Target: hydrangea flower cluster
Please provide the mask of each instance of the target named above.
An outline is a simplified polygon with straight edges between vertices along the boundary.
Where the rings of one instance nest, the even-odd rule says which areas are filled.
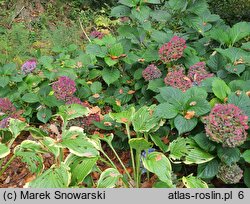
[[[94,38],[102,39],[104,36],[104,34],[98,31],[92,31],[90,34],[91,37]]]
[[[161,60],[166,63],[177,60],[183,56],[183,52],[186,47],[186,43],[185,39],[181,38],[177,36],[175,36],[167,43],[163,44],[161,48],[159,49],[159,53],[158,51]]]
[[[9,124],[9,121],[10,117],[7,117],[3,119],[0,121],[0,128],[7,128]]]
[[[184,92],[192,86],[192,82],[184,73],[184,69],[180,68],[179,70],[175,70],[168,72],[167,76],[165,77],[164,81],[166,85],[171,86],[175,88],[177,88],[183,91]]]
[[[2,112],[7,115],[8,115],[16,111],[16,108],[15,107],[8,98],[0,98],[0,112]]]
[[[101,120],[100,115],[97,113],[93,114],[91,114],[87,116],[81,117],[76,118],[69,121],[68,126],[68,127],[73,126],[75,126],[82,127],[86,133],[91,134],[96,130],[96,128],[93,124],[93,122],[100,122]]]
[[[229,166],[225,164],[221,164],[223,165],[220,165],[217,175],[217,179],[218,178],[224,182],[224,183],[229,184],[235,184],[239,182],[243,176],[243,172],[241,168],[236,164]]]
[[[61,76],[63,77],[59,77],[58,81],[54,82],[52,86],[54,93],[57,99],[66,101],[66,102],[71,100],[68,99],[72,99],[73,94],[76,92],[76,85],[74,81],[68,77],[66,76]]]
[[[37,64],[37,61],[34,59],[32,59],[27,61],[22,65],[21,70],[25,75],[26,75],[33,72],[36,68]]]
[[[249,128],[247,124],[248,122],[248,116],[244,115],[241,109],[233,104],[216,104],[212,110],[211,111],[209,115],[204,118],[206,134],[212,140],[218,143],[223,143],[221,144],[225,147],[235,147],[240,145],[244,143],[247,137],[247,132],[245,131]]]
[[[213,77],[213,74],[208,72],[205,68],[205,63],[203,62],[198,62],[189,68],[188,74],[186,75],[184,70],[186,69],[182,66],[181,65],[175,66],[171,69],[169,71],[164,81],[166,85],[171,86],[175,88],[177,88],[183,91],[184,92],[191,87],[195,85],[200,85],[200,84],[202,81],[203,80],[210,77]]]
[[[196,85],[200,85],[200,84],[204,79],[209,78],[214,76],[213,73],[209,73],[205,68],[205,62],[199,62],[190,67],[188,71],[188,75],[187,76],[194,82],[198,84]]]
[[[143,78],[147,81],[155,79],[160,78],[162,75],[161,71],[153,64],[152,64],[148,66],[147,67],[147,68],[143,70],[142,74]]]
[[[0,112],[2,116],[2,114],[6,117],[4,118],[0,121],[0,128],[4,128],[8,127],[9,123],[9,119],[12,118],[19,118],[22,113],[22,112],[16,110],[16,108],[11,102],[8,98],[0,98]]]

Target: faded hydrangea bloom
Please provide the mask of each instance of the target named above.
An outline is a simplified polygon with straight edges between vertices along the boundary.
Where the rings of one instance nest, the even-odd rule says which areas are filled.
[[[0,121],[0,128],[6,128],[10,125],[9,124],[10,117],[7,117],[1,120]]]
[[[247,132],[245,131],[249,128],[247,124],[248,122],[248,116],[247,116],[243,113],[241,109],[233,104],[216,104],[212,110],[211,111],[209,115],[204,118],[206,134],[212,140],[218,143],[223,143],[221,144],[225,147],[235,147],[241,145],[245,142],[247,137]]]
[[[189,78],[185,76],[184,71],[184,69],[180,68],[181,69],[169,71],[167,75],[164,80],[165,84],[172,87],[177,88],[183,91],[184,92],[192,86],[192,82]]]
[[[142,74],[143,78],[147,81],[155,79],[160,78],[162,75],[161,71],[153,64],[152,64],[148,66],[147,67],[147,68],[143,70]]]
[[[164,81],[166,85],[171,86],[175,88],[177,88],[185,92],[185,91],[193,86],[198,85],[205,79],[211,77],[213,77],[213,74],[209,73],[205,68],[205,63],[203,62],[199,62],[189,68],[188,75],[186,76],[185,72],[185,68],[181,65],[177,65],[172,68],[170,68],[168,73]]]
[[[59,77],[59,79],[55,82],[53,83],[52,87],[55,95],[57,99],[66,101],[70,101],[68,100],[71,99],[76,90],[76,85],[74,81],[73,80],[66,76],[61,76],[63,77]]]
[[[4,112],[3,113],[8,115],[11,114],[16,111],[16,108],[15,107],[8,98],[0,98],[0,112]]]
[[[8,98],[0,98],[0,116],[4,116],[5,117],[1,120],[0,121],[0,128],[7,128],[9,124],[9,119],[12,118],[19,118],[22,113],[22,111],[17,111],[16,108],[11,102]]]
[[[221,164],[223,165],[220,165],[217,175],[217,179],[218,178],[224,182],[224,183],[229,184],[234,184],[239,183],[239,182],[243,176],[243,170],[236,164],[232,164],[234,165],[229,166],[225,164]]]
[[[37,61],[34,59],[32,59],[27,61],[22,65],[21,70],[25,75],[26,75],[34,71],[37,65]]]
[[[161,60],[166,63],[177,60],[183,56],[183,52],[186,47],[186,43],[185,39],[181,38],[177,36],[175,36],[167,43],[163,44],[161,48],[159,50],[159,55]]]
[[[188,72],[188,76],[192,81],[198,85],[202,82],[202,80],[206,79],[207,78],[213,77],[214,76],[213,74],[208,72],[205,67],[205,62],[199,62],[195,64],[189,68]]]
[[[102,39],[104,36],[104,34],[98,31],[93,31],[90,33],[90,37],[95,38]]]
[[[75,126],[82,127],[86,133],[90,134],[94,134],[93,133],[96,129],[96,128],[93,123],[94,122],[100,122],[101,120],[100,115],[96,113],[95,114],[91,114],[87,116],[75,118],[75,119],[70,120],[67,127],[69,128],[71,126]]]

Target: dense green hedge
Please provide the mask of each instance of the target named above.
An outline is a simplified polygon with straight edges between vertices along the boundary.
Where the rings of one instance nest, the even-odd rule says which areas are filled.
[[[250,0],[219,0],[221,1],[215,0],[209,0],[210,2],[211,11],[221,16],[221,18],[225,19],[228,23],[233,24],[240,21],[250,21]]]

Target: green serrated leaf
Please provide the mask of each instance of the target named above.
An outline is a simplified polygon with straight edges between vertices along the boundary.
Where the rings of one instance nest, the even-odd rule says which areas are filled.
[[[120,77],[120,71],[117,69],[112,69],[104,68],[102,72],[102,76],[104,81],[109,85],[113,83],[119,79]]]
[[[205,179],[210,179],[214,177],[218,172],[219,166],[219,162],[215,159],[212,160],[206,163],[200,164],[198,166],[197,173],[197,177]]]
[[[50,109],[48,108],[42,108],[38,110],[37,115],[38,120],[44,123],[47,123],[50,119],[52,115],[52,113]]]
[[[231,92],[230,88],[227,85],[223,80],[219,79],[215,79],[212,84],[212,88],[213,92],[217,98],[218,97],[220,100],[224,101],[224,100]]]
[[[195,128],[198,122],[197,118],[187,119],[182,116],[183,115],[178,115],[174,120],[174,124],[176,128],[178,131],[179,135],[183,134],[184,133],[188,132]]]
[[[221,161],[228,165],[230,165],[239,161],[240,159],[241,154],[239,149],[237,148],[225,148],[221,147],[217,149],[217,153],[218,157],[222,160]]]
[[[246,162],[250,163],[250,150],[248,150],[244,151],[244,153],[242,155],[242,156]]]
[[[39,98],[37,94],[33,93],[27,93],[23,95],[22,100],[28,103],[34,103],[39,102],[40,99]]]
[[[156,108],[156,109],[154,113],[157,117],[168,119],[172,119],[172,118],[176,117],[179,112],[174,105],[172,105],[168,103],[163,103],[159,104]]]

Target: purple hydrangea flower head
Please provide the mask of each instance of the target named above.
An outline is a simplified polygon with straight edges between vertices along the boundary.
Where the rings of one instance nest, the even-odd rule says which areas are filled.
[[[243,170],[236,164],[231,165],[231,166],[225,164],[221,164],[223,165],[220,165],[217,175],[217,179],[218,178],[224,182],[224,183],[229,184],[234,184],[239,183],[239,182],[243,176]]]
[[[7,128],[9,125],[9,121],[10,117],[7,117],[3,119],[0,121],[0,128]]]
[[[35,69],[37,65],[37,63],[36,59],[32,59],[27,61],[22,65],[21,70],[25,75],[26,75],[33,72]]]
[[[65,102],[69,101],[69,97],[71,99],[73,95],[76,91],[76,85],[74,81],[73,80],[66,76],[61,76],[63,77],[59,77],[59,79],[55,82],[53,83],[52,88],[57,99],[67,101]]]
[[[161,60],[166,63],[177,60],[183,56],[183,52],[186,47],[186,43],[185,39],[181,38],[177,36],[175,36],[167,43],[163,44],[161,48],[159,50],[159,55]]]
[[[247,116],[243,113],[241,109],[233,104],[216,104],[211,111],[209,115],[204,118],[205,126],[206,133],[209,138],[213,141],[220,143],[225,147],[235,147],[241,145],[245,142],[247,138],[247,134],[246,130],[249,128],[247,124],[248,124],[248,116]]]
[[[4,112],[3,113],[8,115],[11,114],[16,111],[16,108],[15,107],[8,98],[0,98],[0,112]]]
[[[143,78],[147,81],[155,79],[160,78],[162,75],[161,71],[153,64],[152,64],[148,66],[147,67],[147,68],[143,70],[142,74]]]
[[[185,76],[184,71],[185,70],[181,68],[177,70],[172,70],[168,72],[167,76],[165,77],[164,81],[166,85],[171,86],[175,88],[177,88],[183,91],[184,92],[192,86],[192,82],[189,78]]]
[[[90,34],[91,37],[94,38],[102,39],[104,37],[104,33],[102,33],[98,31],[92,31]]]
[[[203,80],[207,78],[213,77],[214,76],[213,74],[208,72],[205,67],[205,62],[199,62],[190,67],[188,72],[188,76],[192,81],[197,83],[198,86],[202,81]]]

